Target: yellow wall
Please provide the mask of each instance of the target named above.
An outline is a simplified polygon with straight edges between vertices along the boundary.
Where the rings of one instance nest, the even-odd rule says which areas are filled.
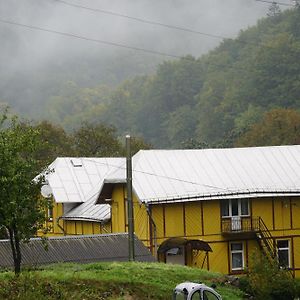
[[[53,218],[46,221],[46,227],[50,228],[46,236],[67,235],[80,235],[84,234],[88,235],[93,234],[102,234],[111,232],[111,224],[112,223],[108,222],[104,224],[100,224],[99,222],[77,221],[65,220],[59,219],[63,214],[63,203],[53,203]],[[38,235],[42,235],[42,232],[39,232]],[[58,218],[59,220],[57,224]]]
[[[111,222],[112,228],[112,232],[128,232],[127,209],[127,202],[126,197],[127,197],[124,186],[123,184],[119,184],[115,186],[112,195],[112,201],[111,205],[112,209],[112,217]],[[145,206],[141,204],[135,196],[133,196],[134,221],[134,231],[137,236],[149,247],[149,223],[147,211]]]
[[[230,242],[234,240],[242,242],[244,246],[244,258],[245,268],[250,264],[252,254],[259,252],[259,245],[253,237],[243,235],[226,237],[221,232],[221,220],[220,201],[215,200],[151,205],[149,212],[156,226],[156,240],[154,240],[154,227],[151,223],[145,205],[140,203],[134,195],[133,200],[135,233],[154,254],[155,244],[159,247],[162,242],[171,237],[184,237],[190,239],[199,239],[208,242],[212,249],[204,263],[203,267],[215,271],[226,273],[231,273],[230,250]],[[261,217],[275,239],[288,239],[290,243],[291,265],[295,267],[294,274],[300,278],[300,198],[285,198],[270,198],[250,199],[251,217]],[[101,227],[99,223],[75,221],[59,221],[67,234],[90,234],[111,232],[116,233],[128,231],[127,216],[126,189],[124,185],[118,183],[113,190],[111,206],[112,210],[112,221]],[[202,266],[205,253],[198,253],[197,256],[188,257],[188,264],[197,267]],[[53,220],[62,215],[63,211],[63,204],[54,204]],[[57,225],[55,221],[49,223],[53,228],[51,235],[62,234],[62,230]]]
[[[190,205],[185,205],[185,234],[188,236],[196,236],[202,234],[202,228],[203,230],[202,221],[202,216],[201,209],[202,203],[200,202],[192,202],[188,204]]]
[[[252,217],[261,217],[268,228],[270,230],[274,229],[273,228],[273,200],[270,198],[262,198],[258,199],[251,199],[252,215]]]

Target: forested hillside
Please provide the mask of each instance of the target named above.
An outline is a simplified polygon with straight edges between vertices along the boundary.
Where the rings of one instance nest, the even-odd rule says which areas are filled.
[[[199,59],[191,57],[185,57],[178,61],[166,62],[160,65],[154,76],[142,77],[126,82],[114,91],[111,102],[107,105],[107,111],[102,119],[115,125],[121,133],[132,131],[140,134],[157,147],[201,147],[206,145],[215,146],[231,146],[254,124],[262,121],[266,113],[274,109],[283,108],[276,111],[278,120],[284,119],[286,114],[294,112],[286,109],[299,110],[300,106],[300,9],[296,8],[282,13],[277,13],[258,22],[257,26],[240,33],[239,37],[234,40],[225,40],[218,48]],[[292,118],[295,123],[283,126],[291,126],[295,128],[299,138],[300,125],[299,118]],[[270,144],[279,142],[268,141]],[[274,126],[281,126],[275,122]],[[252,144],[257,144],[254,139]]]
[[[84,71],[83,65],[92,66],[85,59],[79,60],[79,65],[75,65],[66,73],[58,58],[52,77],[27,78],[27,80],[35,80],[37,84],[45,84],[50,80],[56,81],[60,89],[59,93],[44,88],[44,95],[47,100],[42,105],[36,106],[32,98],[33,116],[61,125],[68,130],[79,127],[83,121],[102,123],[114,126],[120,136],[129,132],[133,135],[143,137],[145,141],[159,148],[222,147],[237,145],[253,145],[289,143],[300,143],[300,29],[300,10],[299,6],[283,12],[271,11],[270,16],[260,20],[257,25],[241,32],[236,40],[226,39],[214,50],[199,58],[189,56],[163,62],[152,73],[154,62],[150,59],[139,64],[126,59],[116,60],[115,65],[103,64],[105,78],[99,78],[96,67],[94,77],[85,79],[92,87],[86,88],[84,82],[79,86],[73,79],[77,67]],[[129,74],[144,74],[148,70],[150,75],[139,76],[115,85]],[[28,104],[23,109],[21,101],[17,106],[20,111],[26,111]],[[290,127],[294,133],[287,138],[279,138],[286,136],[285,132],[290,132]],[[30,91],[26,90],[25,96],[30,98]],[[281,135],[270,139],[266,139],[270,135]],[[109,72],[116,67],[119,71]],[[118,78],[113,77],[116,73],[120,74]],[[6,86],[7,91],[14,90]],[[59,65],[61,72],[57,73]]]

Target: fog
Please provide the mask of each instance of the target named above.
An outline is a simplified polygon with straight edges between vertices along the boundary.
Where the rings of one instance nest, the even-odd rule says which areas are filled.
[[[109,64],[118,58],[125,63],[135,61],[147,61],[143,67],[134,66],[136,70],[123,72],[121,68],[113,67],[110,72],[116,72],[111,84],[116,84],[128,77],[153,71],[158,63],[171,57],[139,51],[61,35],[0,22],[1,47],[0,52],[0,101],[11,103],[31,101],[28,99],[40,97],[42,87],[38,84],[41,73],[47,79],[48,70],[52,71],[51,76],[56,73],[53,69],[57,68],[57,73],[66,72],[64,78],[76,81],[83,85],[92,86],[101,82]],[[223,38],[215,38],[200,34],[178,30],[141,22],[132,19],[71,6],[57,0],[0,0],[0,19],[17,23],[75,35],[91,39],[178,56],[191,54],[198,57],[212,49],[221,42]],[[269,5],[255,0],[166,0],[162,1],[126,0],[65,0],[69,3],[150,21],[186,28],[207,34],[230,38],[236,37],[240,31],[256,23],[258,19],[266,15]],[[84,69],[76,70],[76,65],[89,60]],[[73,79],[74,69],[83,75],[77,74]],[[130,65],[123,68],[129,71]],[[71,65],[73,70],[67,71]],[[106,84],[110,83],[106,77]]]

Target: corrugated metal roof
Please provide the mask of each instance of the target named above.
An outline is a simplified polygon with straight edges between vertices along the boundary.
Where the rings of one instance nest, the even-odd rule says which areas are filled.
[[[119,168],[125,162],[125,158],[84,158],[58,157],[49,167],[49,169],[54,171],[45,176],[52,190],[54,198],[57,203],[68,203],[85,202],[91,198],[96,193],[97,193],[101,186],[103,181],[107,174]]]
[[[125,158],[82,158],[62,157],[56,159],[48,168],[53,171],[46,175],[46,179],[51,188],[54,199],[57,203],[83,203],[62,216],[63,219],[70,220],[81,220],[99,222],[105,222],[110,219],[110,205],[96,205],[95,203],[97,195],[98,195],[104,179],[107,174],[116,170],[123,165]]]
[[[300,145],[288,146],[259,147],[245,148],[215,149],[189,150],[142,150],[133,157],[133,190],[141,202],[181,201],[237,198],[244,197],[264,197],[289,195],[296,196],[300,195]],[[108,183],[121,182],[125,180],[126,176],[124,167],[114,170],[106,177],[104,182]]]
[[[122,233],[124,234],[109,234],[105,235],[77,236],[53,237],[49,238],[47,244],[47,249],[46,251],[41,239],[39,238],[31,239],[30,243],[21,243],[22,261],[22,265],[31,266],[54,263],[65,262],[76,262],[83,263],[103,261],[128,261],[128,234]],[[13,263],[10,245],[8,240],[0,240],[0,267],[12,267]],[[146,261],[150,262],[155,260],[149,251],[137,237],[135,237],[135,252],[137,261]]]
[[[62,216],[62,219],[67,220],[76,220],[87,221],[100,222],[104,222],[104,223],[110,220],[111,216],[111,214],[110,205],[106,204],[103,204],[95,205],[96,197],[92,197],[91,199],[75,208],[70,211]]]

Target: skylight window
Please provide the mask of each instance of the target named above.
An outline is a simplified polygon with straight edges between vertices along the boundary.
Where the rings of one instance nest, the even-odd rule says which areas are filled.
[[[71,162],[74,168],[75,167],[82,167],[82,162],[80,158],[73,158],[72,157]]]

